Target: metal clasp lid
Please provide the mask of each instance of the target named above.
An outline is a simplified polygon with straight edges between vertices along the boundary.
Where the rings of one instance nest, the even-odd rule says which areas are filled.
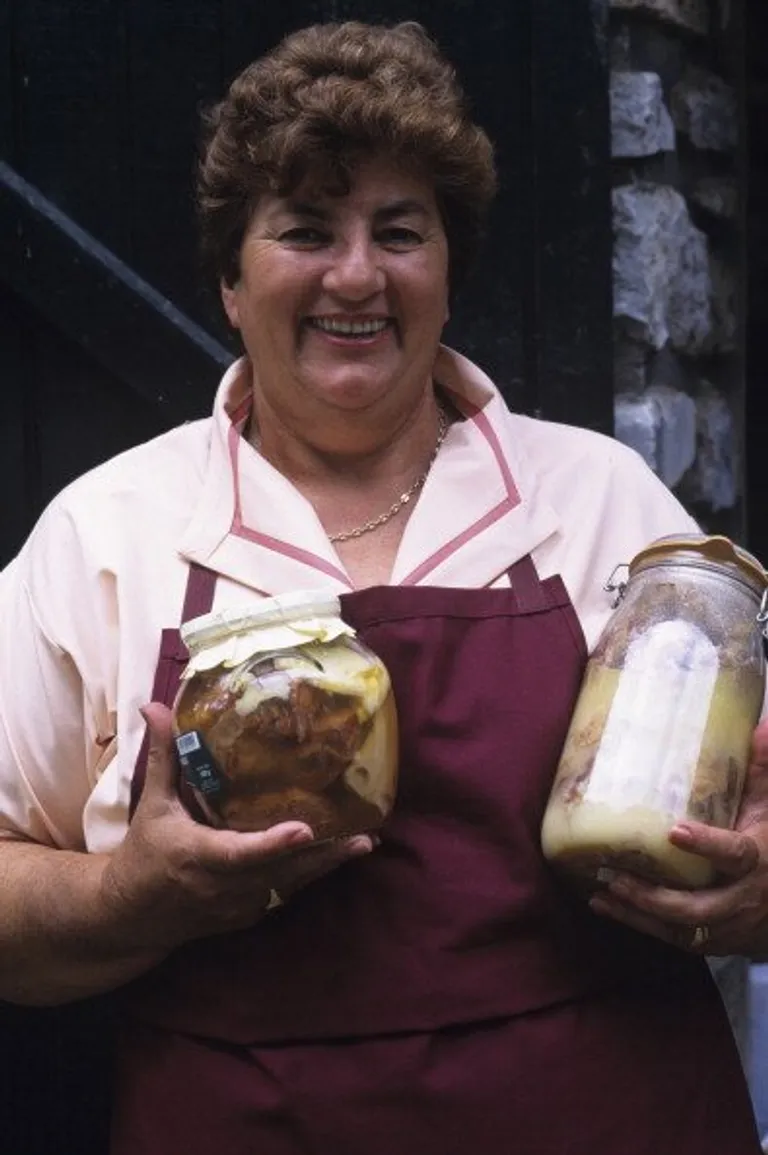
[[[623,563],[616,566],[603,587],[604,591],[610,593],[615,593],[616,597],[612,600],[611,607],[614,609],[618,607],[625,595],[626,589],[628,584],[628,580],[616,580],[616,575],[622,570],[626,571],[627,579],[629,575],[629,566]],[[768,614],[768,601],[766,601],[766,613]]]
[[[761,633],[763,640],[763,649],[768,660],[768,587],[763,591],[760,607],[756,617],[756,622],[761,628]]]

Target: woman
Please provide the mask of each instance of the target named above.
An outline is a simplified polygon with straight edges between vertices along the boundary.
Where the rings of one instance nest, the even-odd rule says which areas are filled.
[[[96,469],[54,500],[2,582],[0,996],[25,1003],[55,1002],[122,987],[125,1010],[112,1149],[115,1155],[345,1153],[455,1155],[468,1149],[580,1155],[752,1155],[759,1147],[728,1024],[700,953],[706,925],[712,950],[763,950],[768,939],[760,769],[768,760],[768,733],[757,733],[753,786],[739,833],[680,827],[674,840],[709,855],[734,880],[716,892],[674,894],[622,878],[592,911],[551,877],[538,850],[540,820],[587,654],[611,610],[601,586],[614,567],[656,537],[693,528],[685,512],[635,456],[607,438],[510,414],[483,372],[439,343],[442,329],[495,188],[491,145],[468,117],[450,68],[417,25],[383,28],[344,23],[300,31],[241,74],[211,118],[198,189],[203,240],[246,354],[225,374],[211,419],[185,426]],[[177,793],[167,710],[184,656],[177,625],[197,613],[310,586],[340,593],[345,617],[383,658],[393,678],[402,731],[400,798],[379,845],[363,835],[328,851],[301,822],[250,835],[210,830],[192,820]]]

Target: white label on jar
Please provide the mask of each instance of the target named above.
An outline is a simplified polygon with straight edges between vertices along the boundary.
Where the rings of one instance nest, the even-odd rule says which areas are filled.
[[[717,648],[697,626],[683,621],[667,621],[653,626],[630,644],[598,749],[586,793],[587,800],[623,809],[638,804],[675,816],[685,813],[701,748],[719,668]]]

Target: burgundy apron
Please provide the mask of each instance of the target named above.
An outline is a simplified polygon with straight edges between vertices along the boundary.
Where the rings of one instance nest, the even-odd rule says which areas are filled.
[[[746,1087],[727,1018],[705,962],[595,916],[547,868],[539,848],[540,822],[587,656],[580,625],[560,577],[540,581],[529,556],[510,569],[511,588],[474,590],[421,587],[377,587],[343,596],[343,616],[384,660],[392,677],[401,730],[401,775],[397,805],[376,851],[320,880],[248,931],[202,940],[179,950],[128,992],[111,1155],[468,1155],[757,1155],[759,1147]],[[176,629],[164,631],[153,696],[171,702],[186,655]],[[193,566],[183,613],[186,619],[211,608],[216,575]],[[145,751],[136,768],[134,801],[143,783]]]

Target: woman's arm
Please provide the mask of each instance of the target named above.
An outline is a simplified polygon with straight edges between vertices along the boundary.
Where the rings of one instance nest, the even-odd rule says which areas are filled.
[[[109,857],[54,849],[4,838],[0,843],[0,999],[23,1004],[47,1005],[70,1001],[116,988],[152,967],[164,954],[140,943],[117,908],[104,901],[103,880]]]
[[[284,898],[341,864],[372,850],[371,840],[363,835],[336,844],[312,846],[312,832],[305,824],[288,821],[256,835],[214,830],[192,820],[176,793],[170,711],[156,703],[147,709],[151,738],[145,788],[124,842],[112,855],[90,855],[6,839],[0,840],[0,1000],[37,1005],[56,1004],[113,989],[153,967],[176,947],[196,938],[250,927],[265,914],[274,889]]]

